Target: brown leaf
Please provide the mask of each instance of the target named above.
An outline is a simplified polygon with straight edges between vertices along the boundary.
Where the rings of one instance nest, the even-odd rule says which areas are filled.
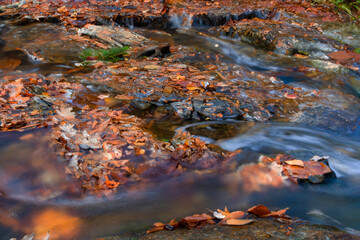
[[[339,52],[335,52],[328,54],[329,57],[335,60],[341,61],[342,62],[350,59],[351,58],[351,54],[350,56],[346,51],[337,51]]]
[[[248,212],[253,214],[259,217],[265,217],[270,214],[271,214],[271,211],[266,207],[262,205],[258,205],[253,207],[249,209],[248,208]]]
[[[195,228],[199,229],[207,225],[212,225],[216,223],[213,221],[213,217],[212,217],[209,215],[204,213],[202,214],[197,214],[183,218],[179,223],[179,225],[184,226],[185,226],[191,229]]]
[[[285,215],[286,213],[286,211],[290,208],[284,208],[286,209],[282,209],[277,211],[272,211],[270,215],[269,216],[269,217],[282,218],[289,218]]]
[[[255,221],[252,219],[226,219],[228,220],[221,221],[220,225],[224,225],[239,226],[250,224],[251,223]]]
[[[282,209],[278,211],[271,211],[266,207],[262,205],[258,205],[258,206],[253,207],[248,210],[248,212],[253,214],[257,216],[262,218],[266,217],[281,218],[290,218],[285,215],[286,212],[289,208]]]
[[[332,170],[322,162],[308,161],[303,162],[304,166],[302,167],[295,165],[289,165],[283,166],[284,170],[284,174],[285,174],[290,177],[295,179],[295,183],[299,179],[309,179],[309,177],[316,176],[323,176],[332,172]]]

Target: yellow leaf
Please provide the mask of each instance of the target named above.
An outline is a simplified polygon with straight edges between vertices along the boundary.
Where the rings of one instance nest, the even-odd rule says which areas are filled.
[[[301,160],[289,160],[284,162],[292,166],[297,166],[304,167],[304,162]]]

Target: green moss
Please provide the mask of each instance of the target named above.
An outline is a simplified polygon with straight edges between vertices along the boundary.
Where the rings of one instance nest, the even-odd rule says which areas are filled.
[[[123,57],[126,53],[129,47],[125,46],[126,47],[116,47],[108,49],[91,49],[93,48],[86,49],[82,52],[80,56],[84,61],[87,60],[101,60],[113,62],[117,62],[123,59]]]
[[[360,54],[360,48],[357,48],[353,51]]]

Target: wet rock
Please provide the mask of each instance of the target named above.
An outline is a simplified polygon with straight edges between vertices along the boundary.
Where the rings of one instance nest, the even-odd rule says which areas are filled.
[[[0,24],[0,35],[5,33],[9,31],[10,29],[7,25],[3,24]]]
[[[193,107],[191,103],[187,102],[175,102],[171,103],[172,108],[174,109],[176,114],[180,117],[184,119],[191,119],[192,117]]]
[[[194,110],[198,115],[201,119],[208,120],[215,120],[227,118],[236,118],[242,116],[241,112],[230,103],[230,102],[223,100],[216,99],[207,101],[206,100],[198,99],[194,99],[192,102]]]
[[[359,48],[360,46],[360,39],[353,36],[359,36],[360,34],[360,28],[358,24],[351,22],[332,22],[330,23],[326,23],[322,26],[323,32],[323,34],[327,36],[340,42],[345,43],[353,47],[354,48]]]
[[[75,61],[78,61],[81,50],[85,47],[83,42],[77,42],[70,39],[66,28],[55,24],[45,23],[36,23],[31,25],[19,26],[13,28],[2,35],[1,38],[7,42],[4,51],[12,51],[15,49],[20,48],[29,55],[32,60],[44,62],[62,63],[64,64]],[[41,40],[39,40],[39,36],[41,36]]]
[[[170,50],[170,45],[166,44],[166,45],[157,46],[147,47],[146,49],[139,51],[138,52],[135,57],[135,59],[141,58],[144,57],[164,57],[172,52]]]
[[[319,106],[317,107],[309,108],[305,109],[301,115],[296,121],[296,122],[322,129],[331,130],[342,134],[351,135],[358,133],[360,131],[357,126],[358,126],[360,122],[360,118],[356,112],[352,110],[348,109],[335,109],[325,106]],[[356,106],[353,107],[357,108]]]
[[[26,15],[12,22],[13,24],[18,25],[25,25],[38,22],[44,22],[55,23],[59,23],[60,21],[58,18],[51,16],[38,15],[32,16]]]
[[[7,51],[0,53],[0,58],[2,59],[6,59],[10,60],[11,59],[15,59],[20,61],[20,65],[28,65],[33,64],[33,60],[32,59],[28,53],[22,50],[10,50],[12,51]],[[1,47],[1,41],[0,43],[0,49]]]
[[[317,31],[312,29],[305,28],[298,24],[292,23],[281,22],[270,20],[243,20],[231,26],[226,26],[214,31],[217,31],[233,38],[237,38],[255,47],[273,51],[276,53],[284,55],[303,55],[304,57],[308,57],[316,59],[329,59],[328,54],[337,50],[342,44],[326,37]]]
[[[114,22],[115,22],[123,26],[130,27],[128,28],[137,27],[146,27],[159,28],[164,27],[164,23],[166,19],[164,16],[155,14],[153,15],[146,14],[145,16],[137,13],[133,15],[120,14],[116,16],[114,16]]]
[[[88,150],[92,148],[88,145],[86,144],[79,144],[80,149],[84,150]]]
[[[135,100],[131,102],[131,105],[137,109],[141,110],[145,110],[150,108],[153,104],[150,102],[142,100]]]
[[[6,45],[6,41],[2,39],[0,39],[0,50]]]
[[[313,225],[305,223],[297,223],[285,224],[276,220],[266,219],[261,219],[249,225],[245,225],[240,227],[224,227],[213,225],[208,225],[201,229],[192,230],[179,228],[173,231],[161,231],[147,235],[145,232],[124,233],[118,236],[103,238],[109,240],[118,240],[135,239],[145,240],[156,239],[160,240],[171,239],[194,239],[201,240],[214,239],[214,240],[249,239],[309,239],[313,240],[318,239],[324,240],[329,239],[347,239],[351,240],[360,239],[360,237],[344,232],[333,227],[321,225]]]
[[[262,122],[266,121],[270,119],[271,115],[270,116],[267,112],[263,111],[255,111],[249,114],[244,115],[244,119],[245,118],[249,120],[253,120]]]
[[[30,102],[29,103],[29,107],[34,110],[41,110],[43,113],[50,114],[54,111],[53,107],[53,103],[50,102],[46,100],[39,96],[34,96]]]
[[[230,20],[255,19],[253,18],[262,19],[269,19],[273,17],[276,13],[272,11],[265,9],[254,9],[252,10],[248,10],[244,12],[236,14],[227,12],[222,12],[214,11],[214,10],[206,13],[198,14],[192,17],[191,22],[193,27],[207,27],[220,26],[225,24]],[[182,23],[184,20],[183,18]]]
[[[140,45],[148,41],[146,38],[121,27],[101,26],[87,24],[85,27],[78,30],[78,35],[85,35],[96,38],[100,40],[113,47],[134,46]]]

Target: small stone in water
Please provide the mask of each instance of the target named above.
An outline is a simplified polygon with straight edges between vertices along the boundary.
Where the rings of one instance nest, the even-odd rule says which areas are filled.
[[[320,183],[324,181],[324,176],[322,175],[317,175],[311,176],[311,174],[308,178],[308,179],[310,182],[315,184]]]
[[[90,148],[90,146],[86,144],[79,144],[79,147],[84,150],[89,150]]]

